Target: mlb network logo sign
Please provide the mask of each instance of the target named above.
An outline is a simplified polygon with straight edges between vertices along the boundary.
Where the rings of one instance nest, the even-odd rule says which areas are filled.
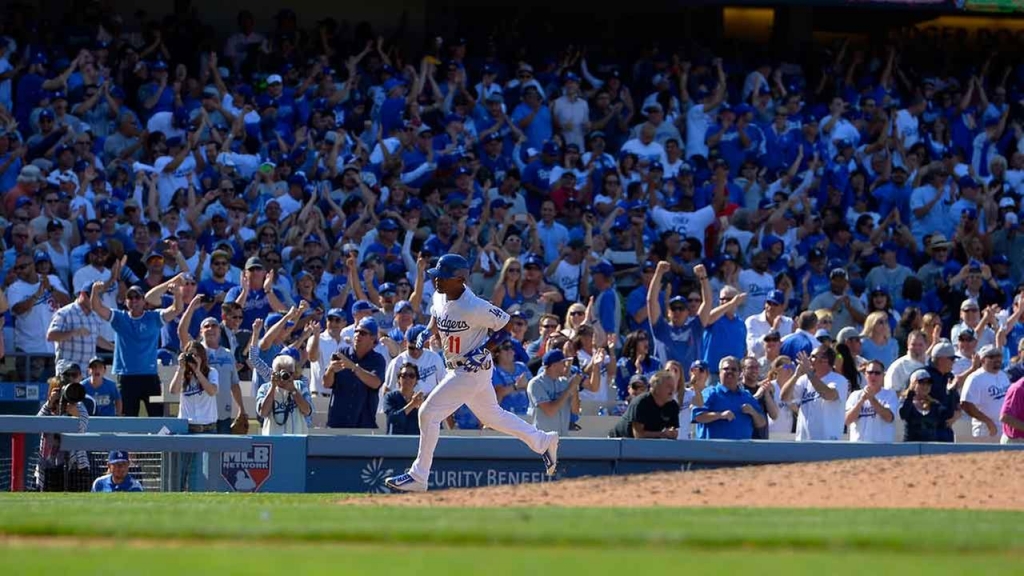
[[[221,458],[221,474],[226,483],[235,491],[250,492],[258,492],[272,474],[272,444],[253,444],[250,450],[235,452],[223,452]]]

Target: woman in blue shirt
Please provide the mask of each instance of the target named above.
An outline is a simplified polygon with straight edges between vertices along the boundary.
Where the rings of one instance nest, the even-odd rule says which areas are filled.
[[[498,304],[502,309],[507,310],[517,303],[521,305],[524,301],[522,290],[523,267],[518,258],[509,257],[504,262],[492,295],[491,302]]]
[[[492,374],[492,381],[500,406],[505,410],[519,415],[526,414],[530,404],[526,389],[531,374],[526,365],[514,360],[515,354],[514,345],[510,342],[505,342],[498,349],[495,358],[495,365]]]
[[[384,398],[384,412],[387,417],[387,429],[389,434],[409,435],[418,436],[420,432],[418,421],[418,410],[427,396],[421,392],[414,392],[414,388],[419,380],[419,367],[415,364],[407,362],[400,367],[398,375],[399,389],[388,392]]]
[[[646,332],[638,330],[627,335],[622,350],[622,356],[617,363],[615,383],[620,400],[625,400],[629,393],[629,382],[632,375],[639,374],[648,378],[661,368],[661,363],[650,355],[650,344],[649,337]]]

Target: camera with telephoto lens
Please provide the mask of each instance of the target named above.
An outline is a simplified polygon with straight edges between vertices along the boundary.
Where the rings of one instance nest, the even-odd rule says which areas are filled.
[[[191,364],[196,362],[197,361],[196,356],[192,353],[186,353],[184,356],[184,360],[186,364]]]
[[[61,375],[62,385],[59,409],[60,416],[66,414],[66,407],[69,405],[76,405],[85,400],[87,394],[84,385],[77,381],[65,382],[66,376]]]
[[[292,374],[286,371],[278,371],[273,374],[282,381],[287,381],[291,380]]]

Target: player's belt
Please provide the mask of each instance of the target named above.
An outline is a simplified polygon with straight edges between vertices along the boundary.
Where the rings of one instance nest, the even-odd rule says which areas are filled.
[[[476,366],[461,360],[460,361],[446,362],[446,366],[448,370],[452,370],[461,369],[467,372],[476,372],[489,367],[490,360],[487,360],[488,366]]]

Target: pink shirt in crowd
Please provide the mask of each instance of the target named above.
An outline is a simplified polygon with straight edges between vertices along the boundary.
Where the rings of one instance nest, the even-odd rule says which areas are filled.
[[[1020,420],[1024,420],[1024,377],[1011,385],[1006,394],[1000,413],[1001,416],[1007,414]],[[1024,432],[1016,429],[1003,422],[1002,426],[1003,434],[1008,437],[1014,439],[1024,439]]]

